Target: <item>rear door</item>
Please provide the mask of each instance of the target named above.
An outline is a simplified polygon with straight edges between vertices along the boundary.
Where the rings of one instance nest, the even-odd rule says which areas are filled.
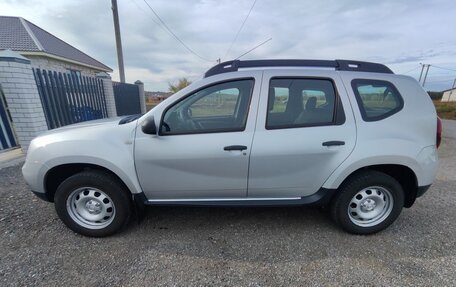
[[[300,197],[311,195],[319,190],[325,181],[331,174],[349,155],[355,146],[356,138],[356,127],[350,103],[337,71],[296,70],[273,70],[264,72],[256,129],[251,152],[248,187],[248,197],[275,198]]]

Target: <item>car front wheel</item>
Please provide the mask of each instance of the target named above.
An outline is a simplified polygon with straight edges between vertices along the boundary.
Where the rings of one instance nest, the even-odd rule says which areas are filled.
[[[55,196],[55,206],[57,213],[62,221],[71,229],[80,234],[88,236],[101,237],[110,235],[120,230],[129,221],[131,210],[131,201],[129,193],[115,177],[109,174],[99,171],[85,171],[74,175],[63,181],[57,189]]]
[[[358,234],[370,234],[378,232],[384,229],[394,222],[399,215],[404,204],[404,193],[400,184],[392,177],[384,173],[376,171],[363,171],[351,177],[342,185],[333,199],[331,207],[331,213],[333,220],[345,230],[351,233]]]

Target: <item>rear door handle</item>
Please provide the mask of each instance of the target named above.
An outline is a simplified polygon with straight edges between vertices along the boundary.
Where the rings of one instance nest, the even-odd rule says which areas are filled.
[[[325,141],[327,142],[323,142],[322,145],[325,146],[338,146],[345,145],[345,142],[343,141]]]
[[[224,149],[226,151],[240,150],[239,151],[247,150],[247,146],[241,145],[233,145],[229,146],[225,146]]]

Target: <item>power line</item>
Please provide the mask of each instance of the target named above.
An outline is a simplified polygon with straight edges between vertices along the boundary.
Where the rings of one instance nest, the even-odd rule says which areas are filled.
[[[148,16],[148,15],[144,9],[142,9],[136,1],[136,0],[131,1],[135,4],[135,6],[147,16]],[[150,19],[159,27],[165,31],[166,31],[158,21],[157,21],[153,18],[147,18]]]
[[[431,65],[436,68],[445,70],[452,71],[456,72],[456,69],[447,68],[434,65]]]
[[[240,58],[254,50],[263,45],[269,41],[273,39],[271,38],[267,39],[267,40],[263,42],[251,49],[241,55],[234,59],[236,60]]]
[[[420,68],[422,67],[420,66],[418,66],[408,71],[401,73],[399,74],[407,74]]]
[[[186,49],[193,54],[202,60],[210,62],[215,62],[215,60],[210,60],[205,58],[198,54],[188,46],[171,30],[161,18],[157,13],[149,4],[146,0],[143,0],[144,2],[149,8],[157,18],[164,28]]]
[[[226,58],[232,47],[236,41],[241,31],[250,15],[257,1],[258,0],[254,0],[254,1],[249,11],[241,25],[236,34],[235,37],[231,43],[226,53],[225,54],[224,58]]]
[[[431,83],[442,82],[449,82],[455,80],[453,79],[447,79],[445,80],[437,80],[427,81],[427,83]]]

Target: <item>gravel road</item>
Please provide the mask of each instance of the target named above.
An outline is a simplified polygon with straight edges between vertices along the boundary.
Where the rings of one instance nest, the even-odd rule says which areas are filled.
[[[381,286],[456,286],[456,140],[446,138],[440,150],[441,168],[435,185],[410,209],[404,209],[398,220],[387,230],[373,236],[356,236],[345,233],[332,224],[327,215],[318,208],[149,208],[141,225],[134,223],[120,234],[104,239],[87,238],[73,233],[59,220],[52,205],[35,198],[23,181],[19,166],[0,169],[0,286],[209,286],[323,286],[346,285]]]
[[[448,138],[455,139],[456,139],[456,120],[442,120],[443,126],[443,136]]]

